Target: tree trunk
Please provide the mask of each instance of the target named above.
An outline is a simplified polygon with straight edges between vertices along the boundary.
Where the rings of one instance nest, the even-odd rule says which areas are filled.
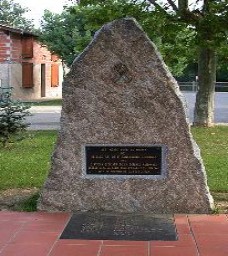
[[[202,126],[209,127],[214,125],[214,97],[216,78],[216,54],[215,50],[208,48],[202,46],[199,51],[198,70],[198,91],[196,96],[196,100],[194,114],[194,126]]]

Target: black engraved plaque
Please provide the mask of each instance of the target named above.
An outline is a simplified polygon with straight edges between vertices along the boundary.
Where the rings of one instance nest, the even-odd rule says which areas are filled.
[[[101,240],[119,240],[150,241],[154,240],[173,241],[177,240],[177,236],[176,229],[172,215],[141,214],[131,213],[123,213],[103,212],[85,212],[83,213],[79,212],[73,214],[69,222],[61,235],[60,239],[78,239]]]
[[[109,146],[105,145],[97,146],[90,145],[85,147],[86,162],[86,174],[99,175],[162,175],[162,146],[131,146],[127,145],[119,146]]]

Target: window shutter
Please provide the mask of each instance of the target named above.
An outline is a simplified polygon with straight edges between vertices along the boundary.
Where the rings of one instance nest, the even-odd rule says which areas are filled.
[[[30,88],[33,87],[33,64],[31,63],[22,63],[22,87],[26,88]]]
[[[58,87],[59,85],[59,65],[57,64],[52,64],[51,67],[51,86],[54,87]]]
[[[22,57],[25,58],[33,58],[33,37],[23,37],[22,40]]]

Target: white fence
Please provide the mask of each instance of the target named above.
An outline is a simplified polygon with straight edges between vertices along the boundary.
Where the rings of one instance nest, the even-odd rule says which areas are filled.
[[[179,86],[181,91],[193,91],[193,92],[197,91],[198,87],[198,83],[194,81],[192,82],[178,82]],[[228,92],[228,82],[216,82],[215,89],[216,92]]]

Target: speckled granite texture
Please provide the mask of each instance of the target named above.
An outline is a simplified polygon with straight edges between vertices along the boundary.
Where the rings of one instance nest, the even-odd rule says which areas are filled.
[[[56,211],[106,211],[129,212],[172,213],[208,213],[213,207],[213,201],[208,190],[204,168],[198,148],[191,136],[182,99],[176,82],[168,70],[156,48],[133,18],[114,21],[105,25],[97,32],[93,41],[74,62],[70,72],[66,77],[63,88],[63,106],[61,120],[61,128],[55,150],[52,159],[52,168],[41,194],[41,198],[38,206],[39,210]],[[168,174],[166,178],[155,180],[136,177],[108,178],[88,178],[83,175],[84,156],[83,151],[85,144],[160,144],[168,146],[167,163],[167,170]]]

